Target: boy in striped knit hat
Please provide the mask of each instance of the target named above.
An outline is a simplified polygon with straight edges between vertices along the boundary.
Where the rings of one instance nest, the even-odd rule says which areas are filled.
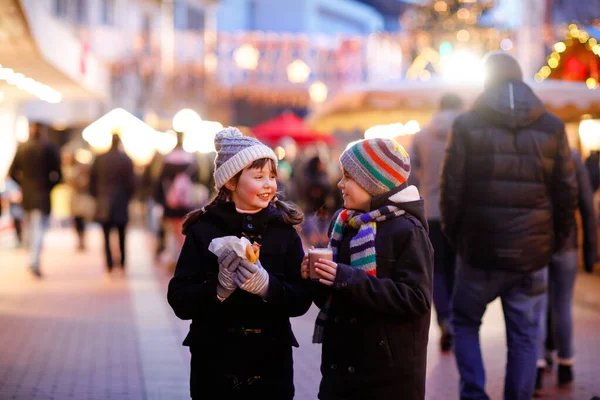
[[[428,237],[423,202],[416,187],[406,184],[410,171],[410,158],[402,146],[390,139],[371,139],[358,142],[344,152],[340,158],[343,176],[338,185],[343,194],[344,208],[335,214],[330,230],[330,244],[334,254],[333,261],[321,259],[314,265],[320,279],[314,282],[313,300],[321,310],[316,322],[313,342],[323,344],[319,399],[396,399],[399,395],[404,399],[423,399],[425,395],[426,354],[431,310],[433,250]],[[303,277],[308,278],[308,261],[305,257],[302,268]]]

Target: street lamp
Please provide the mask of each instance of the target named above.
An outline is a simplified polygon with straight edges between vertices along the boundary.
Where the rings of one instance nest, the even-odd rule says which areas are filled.
[[[315,81],[309,88],[309,95],[312,101],[316,103],[320,103],[324,102],[327,98],[328,94],[328,88],[324,83],[320,81]]]
[[[287,72],[288,80],[292,83],[303,83],[307,81],[310,75],[311,71],[309,66],[301,60],[297,59],[291,63],[287,67]]]
[[[247,70],[254,70],[257,68],[260,55],[258,50],[254,46],[247,44],[242,45],[242,46],[235,50],[234,55],[234,60],[237,66],[242,69]]]

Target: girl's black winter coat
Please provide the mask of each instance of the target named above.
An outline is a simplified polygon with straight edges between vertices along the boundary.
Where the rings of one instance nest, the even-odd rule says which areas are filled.
[[[378,223],[375,242],[376,256],[376,277],[368,275],[362,270],[350,267],[350,240],[359,232],[355,229],[348,227],[339,249],[337,274],[332,290],[320,285],[315,288],[315,303],[321,308],[331,294],[332,300],[324,332],[321,371],[323,376],[319,392],[319,399],[326,400],[402,399],[407,400],[423,400],[425,396],[426,362],[432,298],[433,252],[428,236],[422,200],[405,203],[392,203],[406,211],[405,215]],[[406,186],[404,185],[395,190],[372,200],[371,210],[377,209],[386,204],[393,204],[386,199]]]
[[[294,227],[284,222],[280,211],[270,206],[253,215],[236,213],[234,203],[220,201],[206,212],[188,231],[175,272],[168,289],[168,301],[178,318],[192,321],[189,332],[183,344],[189,347],[192,354],[191,369],[191,394],[193,398],[249,399],[258,398],[292,399],[294,394],[292,362],[292,346],[298,346],[288,318],[303,315],[311,305],[310,288],[300,274],[300,267],[304,254],[301,241]],[[238,289],[222,303],[216,297],[218,258],[207,249],[213,238],[232,236],[244,236],[261,244],[260,262],[269,274],[269,288],[265,299]]]

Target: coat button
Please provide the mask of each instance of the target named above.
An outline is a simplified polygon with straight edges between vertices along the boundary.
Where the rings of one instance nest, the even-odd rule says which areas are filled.
[[[354,373],[355,372],[355,368],[353,366],[349,366],[348,368],[348,372],[350,373]]]
[[[352,324],[355,324],[357,321],[358,320],[354,317],[353,316],[350,320],[351,325]]]
[[[384,347],[385,346],[385,342],[384,341],[380,341],[379,344],[380,347]]]
[[[342,285],[342,287],[346,287],[347,286],[347,282],[343,282]]]
[[[337,369],[337,364],[331,364],[330,367],[330,369],[335,370]]]
[[[247,220],[251,221],[252,220],[252,216],[251,215],[247,215]]]
[[[247,227],[250,229],[253,229],[253,225],[250,223],[248,225],[247,223]]]

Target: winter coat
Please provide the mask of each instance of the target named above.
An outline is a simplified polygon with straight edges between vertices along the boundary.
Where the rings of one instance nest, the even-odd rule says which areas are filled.
[[[367,274],[361,270],[350,267],[350,241],[359,231],[347,226],[337,257],[337,274],[332,289],[316,282],[315,302],[321,309],[331,294],[331,303],[324,331],[321,368],[322,378],[319,391],[319,400],[407,399],[422,400],[425,396],[426,361],[432,298],[433,249],[429,241],[422,200],[398,204],[388,201],[389,196],[405,188],[404,186],[372,199],[371,211],[387,204],[393,204],[405,210],[406,214],[396,218],[378,223],[375,241],[376,255],[376,277]]]
[[[443,231],[462,257],[468,263],[478,268],[511,270],[525,272],[538,270],[547,265],[552,254],[563,247],[574,224],[574,211],[577,205],[577,187],[574,166],[563,123],[545,110],[542,103],[525,83],[518,81],[507,81],[485,91],[476,101],[472,110],[461,115],[455,120],[449,140],[442,172],[440,203]]]
[[[446,145],[453,121],[458,116],[459,112],[452,110],[439,111],[424,129],[415,136],[410,156],[411,166],[411,176],[417,179],[415,185],[419,187],[420,192],[425,201],[425,211],[427,220],[434,220],[439,221],[440,217],[439,202],[439,188],[442,162],[443,162]]]
[[[44,214],[50,214],[51,208],[50,191],[61,181],[62,177],[60,162],[60,156],[57,147],[45,139],[39,138],[33,138],[18,149],[8,174],[21,186],[22,194],[22,205],[25,211],[39,210]]]
[[[93,165],[90,174],[90,193],[96,200],[95,219],[102,223],[108,223],[118,225],[124,225],[128,223],[129,217],[128,208],[135,189],[135,182],[133,164],[130,158],[123,152],[117,148],[113,148],[107,152],[98,156]]]
[[[587,170],[582,161],[580,154],[576,151],[572,149],[572,154],[575,165],[578,188],[579,208],[583,230],[583,257],[585,269],[591,273],[593,270],[594,264],[597,259],[597,228],[593,200],[593,194]],[[578,249],[578,233],[577,224],[575,224],[563,250],[565,251]]]
[[[184,208],[170,208],[166,201],[166,195],[170,186],[178,174],[183,172],[188,174],[192,180],[198,181],[198,169],[193,155],[180,148],[177,148],[165,156],[163,162],[163,166],[156,187],[155,197],[157,202],[163,206],[163,216],[166,218],[183,218],[192,209]]]
[[[215,206],[208,206],[206,212],[188,231],[175,272],[168,289],[168,301],[178,318],[192,321],[189,333],[182,345],[189,346],[192,354],[191,369],[191,394],[193,398],[278,399],[292,399],[294,394],[292,356],[292,346],[299,347],[291,328],[290,317],[302,316],[311,305],[310,286],[301,278],[300,267],[304,254],[301,241],[294,227],[284,222],[280,211],[272,206],[252,215],[238,213],[233,202],[218,201]],[[269,274],[269,287],[265,299],[237,288],[223,303],[218,300],[216,294],[219,267],[217,257],[207,249],[212,239],[231,235],[240,237],[244,235],[260,244],[260,262]]]

